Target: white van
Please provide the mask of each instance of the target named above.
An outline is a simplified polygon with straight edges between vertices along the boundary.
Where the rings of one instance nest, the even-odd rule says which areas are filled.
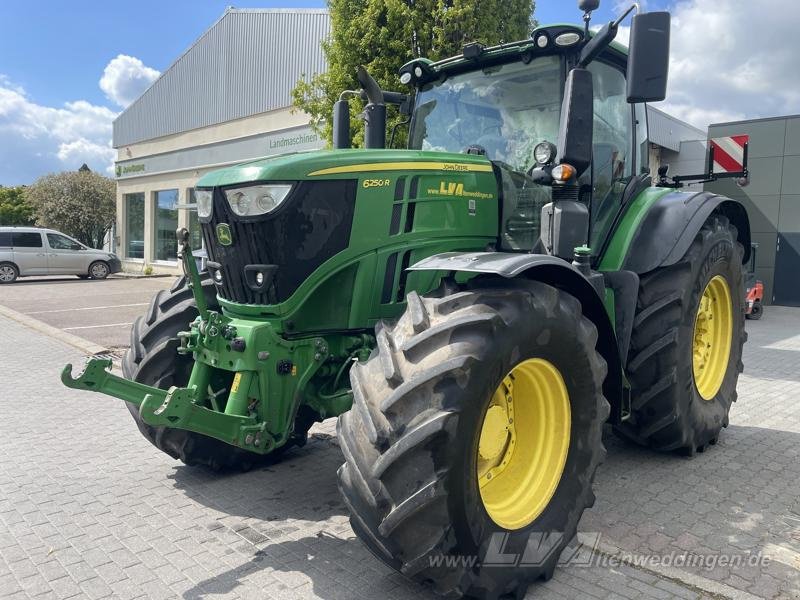
[[[91,249],[74,239],[55,230],[30,227],[0,227],[0,284],[12,283],[19,277],[38,275],[76,275],[81,278],[104,279],[110,274],[121,271],[121,263],[117,256],[106,251]]]

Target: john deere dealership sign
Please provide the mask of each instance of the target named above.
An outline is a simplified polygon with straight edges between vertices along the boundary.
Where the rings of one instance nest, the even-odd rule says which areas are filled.
[[[125,164],[117,163],[115,169],[117,178],[124,176],[122,175],[139,174],[145,172],[145,165],[140,163],[138,164]]]
[[[222,166],[282,153],[319,149],[324,145],[317,135],[307,125],[280,131],[255,135],[228,141],[209,144],[123,161],[118,161],[115,166],[116,179],[123,179],[165,173]]]
[[[309,130],[301,133],[281,136],[269,142],[270,146],[270,150],[277,150],[294,149],[301,146],[314,145],[313,147],[317,148],[322,146],[316,133],[311,132]]]

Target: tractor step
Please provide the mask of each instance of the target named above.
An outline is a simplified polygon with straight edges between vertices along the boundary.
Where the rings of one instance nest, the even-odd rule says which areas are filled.
[[[259,423],[251,416],[230,415],[200,405],[197,401],[195,388],[182,388],[174,387],[164,390],[126,379],[113,374],[109,370],[112,364],[110,359],[89,359],[83,371],[76,377],[72,377],[72,364],[67,364],[61,374],[62,383],[70,388],[97,392],[112,396],[138,406],[142,421],[150,426],[183,429],[202,434],[255,453],[266,454],[275,449],[275,440],[265,429],[265,423]]]

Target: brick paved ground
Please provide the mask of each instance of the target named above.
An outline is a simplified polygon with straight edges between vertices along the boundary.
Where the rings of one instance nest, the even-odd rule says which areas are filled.
[[[122,404],[101,396],[68,390],[58,383],[59,368],[68,361],[82,362],[76,351],[0,317],[0,597],[8,599],[39,598],[267,598],[380,599],[433,598],[377,562],[354,537],[336,490],[335,471],[341,461],[330,421],[318,427],[312,442],[280,463],[248,474],[217,476],[183,466],[155,450],[139,434]],[[693,459],[657,455],[607,438],[609,457],[597,476],[597,504],[583,516],[581,532],[600,532],[598,562],[619,549],[639,555],[681,553],[743,555],[760,552],[773,559],[767,566],[731,568],[572,566],[560,569],[550,583],[532,587],[528,598],[627,598],[638,599],[753,597],[800,599],[800,310],[770,309],[762,322],[748,322],[750,334],[739,398],[719,445]]]

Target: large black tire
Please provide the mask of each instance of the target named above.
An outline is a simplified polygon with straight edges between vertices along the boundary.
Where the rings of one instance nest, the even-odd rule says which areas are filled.
[[[377,348],[369,360],[350,371],[355,406],[338,420],[339,441],[346,461],[339,471],[339,488],[350,510],[351,527],[376,557],[419,583],[432,583],[437,593],[494,599],[508,593],[521,597],[531,581],[551,578],[561,551],[574,536],[583,510],[593,504],[592,480],[605,452],[600,434],[610,408],[601,391],[608,367],[596,350],[597,331],[573,296],[539,282],[489,279],[475,282],[460,290],[442,288],[429,298],[409,293],[407,310],[395,325],[382,324],[377,327]],[[553,496],[542,513],[530,525],[511,531],[496,525],[483,506],[477,480],[476,457],[479,431],[494,390],[516,364],[533,357],[545,359],[557,367],[566,382],[572,414],[570,443],[564,469]],[[523,554],[527,541],[544,539],[534,566],[468,565],[469,556],[483,561],[491,541],[504,541],[503,552]],[[456,557],[456,562],[435,564],[445,557]]]
[[[681,261],[674,265],[654,270],[641,278],[637,308],[627,369],[632,391],[632,414],[630,419],[614,429],[622,437],[660,451],[678,451],[689,455],[704,451],[709,444],[716,444],[721,429],[728,426],[730,407],[737,397],[736,387],[739,374],[743,371],[742,348],[747,336],[744,329],[743,248],[737,241],[737,230],[724,215],[713,214],[704,225]],[[721,387],[712,400],[704,400],[698,391],[693,374],[693,344],[694,326],[700,300],[709,281],[717,275],[723,276],[729,287],[732,301],[733,329],[729,360]]]
[[[191,291],[186,284],[186,277],[179,277],[170,290],[161,290],[154,296],[146,313],[134,322],[131,332],[131,344],[122,361],[122,370],[126,378],[163,389],[173,386],[182,386],[188,383],[193,363],[191,355],[178,354],[179,342],[177,332],[188,330],[190,324],[199,314]],[[204,435],[180,429],[150,426],[142,421],[137,406],[127,403],[128,408],[140,431],[152,444],[170,456],[192,466],[203,466],[214,470],[247,469],[257,462],[261,456],[235,447]],[[205,273],[202,278],[202,286],[209,308],[218,311],[215,288],[209,276]]]

